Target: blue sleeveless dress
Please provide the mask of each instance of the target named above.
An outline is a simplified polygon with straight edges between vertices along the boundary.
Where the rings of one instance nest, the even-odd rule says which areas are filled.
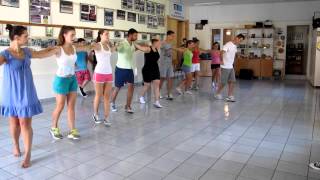
[[[0,53],[1,56],[5,57],[6,61],[4,65],[4,70],[3,83],[0,87],[2,88],[1,100],[0,105],[0,115],[7,117],[30,118],[35,115],[42,113],[43,111],[41,104],[37,96],[36,90],[34,85],[32,72],[30,67],[31,63],[31,51],[27,48],[23,48],[24,53],[25,55],[24,59],[18,59],[12,56],[8,50],[5,50]]]

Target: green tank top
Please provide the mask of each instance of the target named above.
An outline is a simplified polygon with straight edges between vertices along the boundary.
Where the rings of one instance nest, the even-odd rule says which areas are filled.
[[[190,67],[192,66],[192,61],[193,55],[192,51],[190,51],[189,49],[185,51],[183,55],[184,60],[183,61],[183,65]]]

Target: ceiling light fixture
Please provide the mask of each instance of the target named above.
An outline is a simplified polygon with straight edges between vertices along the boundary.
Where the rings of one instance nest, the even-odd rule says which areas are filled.
[[[201,3],[194,3],[195,6],[204,6],[217,5],[221,4],[221,2],[203,2]]]

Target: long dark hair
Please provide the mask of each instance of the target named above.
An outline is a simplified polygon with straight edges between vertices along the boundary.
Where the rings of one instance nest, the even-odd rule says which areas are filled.
[[[68,33],[70,31],[75,31],[75,28],[71,26],[62,26],[58,37],[58,45],[61,46],[65,44],[65,41],[64,34]]]
[[[6,26],[6,30],[9,31],[9,37],[12,42],[14,40],[14,36],[20,36],[25,33],[26,30],[27,32],[27,28],[24,26],[14,26],[10,24],[7,24]]]
[[[96,39],[96,42],[101,42],[101,35],[106,31],[108,31],[104,29],[100,29],[98,32],[98,35]]]
[[[212,48],[212,50],[214,46],[217,45],[218,45],[218,50],[220,50],[220,44],[218,42],[214,42]]]

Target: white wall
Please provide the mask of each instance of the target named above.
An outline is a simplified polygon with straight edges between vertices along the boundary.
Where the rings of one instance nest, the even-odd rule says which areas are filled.
[[[235,28],[243,28],[245,24],[254,24],[258,21],[264,21],[268,19],[273,21],[274,26],[283,29],[286,36],[286,30],[288,25],[310,25],[309,42],[309,47],[311,46],[312,22],[312,18],[314,11],[318,11],[320,8],[320,1],[308,1],[306,2],[275,3],[259,4],[229,5],[203,6],[193,6],[189,7],[190,28],[190,38],[194,37],[198,37],[201,42],[201,47],[207,49],[211,47],[211,43],[212,29]],[[204,30],[195,30],[195,23],[199,23],[201,19],[207,19],[209,22],[209,24],[204,26]],[[309,48],[308,59],[308,64],[310,61],[310,48]],[[307,65],[307,75],[309,70],[309,65]]]

